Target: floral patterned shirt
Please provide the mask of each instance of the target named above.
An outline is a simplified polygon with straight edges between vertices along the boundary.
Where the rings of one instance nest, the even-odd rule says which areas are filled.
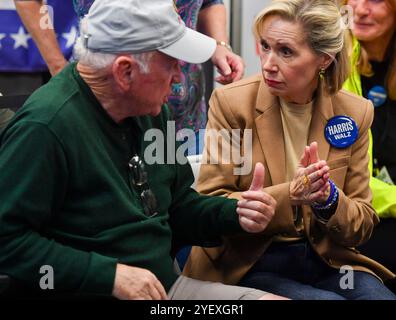
[[[191,64],[180,61],[182,73],[181,78],[181,82],[173,85],[172,95],[169,98],[169,107],[176,122],[176,131],[185,128],[193,129],[195,131],[205,128],[207,120],[207,108],[205,100],[205,78],[200,64]],[[187,27],[196,30],[199,11],[208,6],[216,4],[222,4],[223,0],[175,0],[179,13]]]
[[[82,18],[83,16],[87,14],[89,9],[95,0],[73,0],[73,4],[78,17]]]

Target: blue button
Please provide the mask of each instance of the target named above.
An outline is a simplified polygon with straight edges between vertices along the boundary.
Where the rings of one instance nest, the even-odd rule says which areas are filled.
[[[378,107],[384,104],[387,98],[387,93],[385,88],[381,86],[377,85],[379,86],[375,86],[369,91],[368,96],[368,97],[372,102],[374,106],[374,107]]]
[[[326,139],[333,147],[338,148],[346,148],[353,144],[357,140],[358,136],[358,128],[355,121],[351,117],[345,116],[335,116],[329,120],[325,128],[325,135]]]

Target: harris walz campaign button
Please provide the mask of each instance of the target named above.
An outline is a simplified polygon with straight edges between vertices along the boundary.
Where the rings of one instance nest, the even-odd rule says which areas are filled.
[[[324,132],[326,139],[333,147],[338,148],[346,148],[353,144],[357,140],[358,134],[358,128],[356,123],[351,117],[345,116],[335,116],[329,120],[325,128],[325,132]]]
[[[381,86],[377,85],[378,86],[374,86],[368,93],[368,97],[372,102],[374,106],[374,107],[378,107],[384,104],[387,98],[387,93],[385,88]]]

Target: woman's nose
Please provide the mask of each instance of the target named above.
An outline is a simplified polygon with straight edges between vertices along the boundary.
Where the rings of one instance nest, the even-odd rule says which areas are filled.
[[[267,72],[275,72],[279,69],[277,69],[276,59],[273,53],[272,52],[267,55],[263,64],[263,70]]]
[[[370,12],[370,8],[366,0],[358,0],[355,5],[354,10],[355,15],[359,17],[368,15]]]

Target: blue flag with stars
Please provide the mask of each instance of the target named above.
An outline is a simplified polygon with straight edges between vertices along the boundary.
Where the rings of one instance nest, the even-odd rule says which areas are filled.
[[[38,50],[31,37],[24,27],[15,9],[13,0],[0,0],[0,72],[35,72],[48,70]],[[47,0],[47,7],[42,7],[42,13],[47,12],[53,12],[53,23],[59,46],[67,60],[71,57],[74,43],[78,35],[78,19],[74,10],[72,1],[58,0]],[[42,22],[44,27],[48,27],[48,19],[44,15]]]

